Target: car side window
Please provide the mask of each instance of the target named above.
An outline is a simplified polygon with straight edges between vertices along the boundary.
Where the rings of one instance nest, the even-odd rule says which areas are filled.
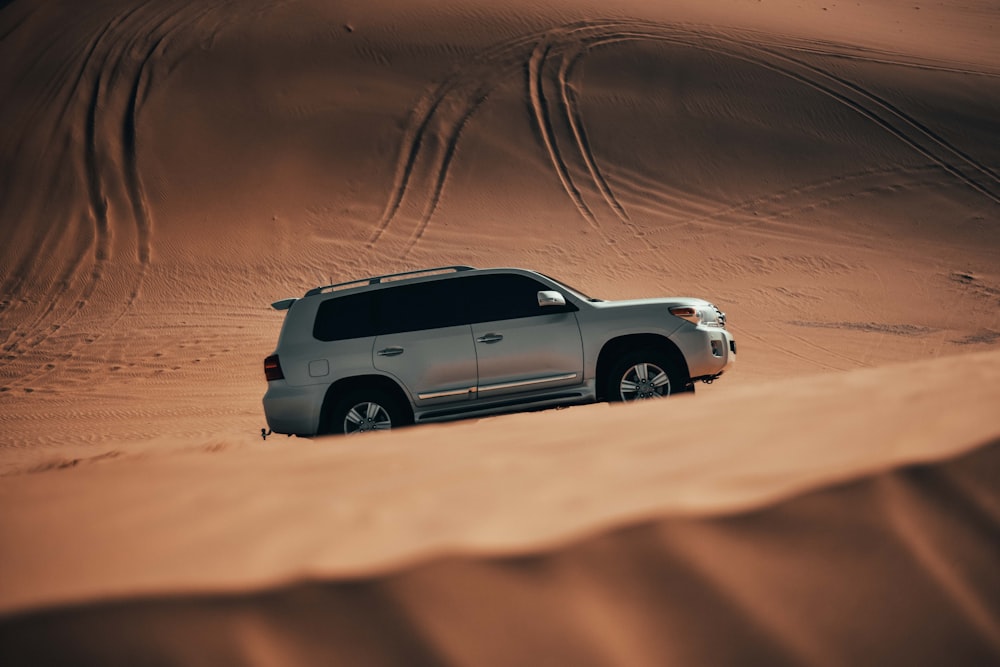
[[[372,293],[348,295],[327,299],[319,305],[313,329],[313,335],[316,339],[327,342],[374,336],[375,331]]]
[[[571,304],[564,307],[539,306],[537,292],[552,289],[546,285],[526,276],[511,274],[495,274],[493,275],[475,276],[463,279],[468,294],[469,310],[469,318],[472,323],[521,318],[576,310]]]
[[[433,282],[391,287],[378,292],[376,315],[377,329],[380,335],[432,329],[467,324],[464,303],[459,294],[460,290],[456,280],[443,280]]]
[[[320,304],[312,333],[316,339],[326,342],[414,331],[427,330],[473,323],[522,318],[577,310],[570,303],[564,307],[538,306],[537,293],[551,287],[526,276],[510,274],[493,274],[414,284],[404,284],[366,293],[330,298]]]

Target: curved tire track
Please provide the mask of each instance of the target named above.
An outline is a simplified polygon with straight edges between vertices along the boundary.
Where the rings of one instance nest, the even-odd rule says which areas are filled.
[[[995,172],[877,94],[817,66],[778,50],[786,46],[778,42],[768,45],[756,46],[763,41],[746,33],[734,33],[740,37],[721,34],[701,35],[702,41],[679,40],[659,34],[659,24],[642,22],[622,23],[623,30],[617,35],[609,35],[602,43],[607,44],[619,41],[640,40],[666,42],[698,48],[752,63],[819,91],[871,121],[897,139],[994,202],[1000,204],[1000,176]],[[974,171],[979,177],[970,176],[966,170]],[[995,76],[990,73],[981,73],[985,76]],[[958,166],[955,162],[964,164],[965,168]],[[812,51],[823,56],[823,51]]]
[[[398,216],[414,180],[430,172],[429,181],[444,183],[451,159],[433,149],[431,138],[436,138],[447,146],[457,147],[457,137],[464,125],[478,106],[473,100],[484,100],[503,79],[518,68],[522,54],[531,48],[536,36],[528,35],[501,43],[482,52],[473,58],[469,65],[459,68],[417,102],[411,114],[402,141],[389,199],[383,213],[366,245],[370,250],[380,240]],[[480,92],[474,95],[469,93],[469,89]]]
[[[44,88],[45,108],[54,106],[55,114],[44,116],[47,141],[42,153],[56,156],[57,164],[67,164],[75,177],[72,188],[85,205],[77,209],[29,203],[9,214],[14,221],[42,217],[43,224],[35,225],[42,235],[28,239],[18,263],[2,284],[4,295],[18,295],[31,286],[30,298],[45,304],[16,323],[1,345],[7,365],[22,359],[22,365],[37,355],[60,363],[72,359],[84,336],[74,336],[76,342],[69,345],[49,340],[90,306],[99,289],[113,289],[102,305],[111,307],[110,317],[100,319],[99,330],[88,332],[85,340],[90,344],[112,330],[138,300],[152,259],[153,225],[139,167],[138,118],[155,71],[169,46],[175,46],[177,35],[195,26],[228,3],[216,2],[193,6],[187,4],[146,2],[103,20],[75,63],[71,59],[59,67],[60,76]],[[102,287],[111,262],[133,264],[134,270],[128,270],[122,303],[115,305],[121,285]],[[25,385],[53,371],[58,364],[34,364],[25,373],[15,371],[13,386]],[[33,265],[39,256],[60,264],[56,281],[46,280],[46,266]],[[56,250],[67,237],[75,240],[70,249]],[[51,182],[49,187],[67,189],[65,182]],[[37,286],[48,284],[50,288],[40,291]]]
[[[586,132],[577,93],[571,83],[574,70],[583,52],[576,48],[569,57],[564,53],[558,77],[562,102],[562,109],[570,128],[577,147],[589,173],[599,192],[613,212],[624,222],[631,221],[628,214],[611,189],[599,168]]]
[[[994,73],[892,60],[884,54],[869,55],[822,49],[791,40],[784,42],[746,31],[712,32],[694,27],[637,20],[609,20],[574,23],[516,38],[481,52],[470,65],[458,69],[416,106],[402,143],[394,184],[385,211],[368,242],[369,250],[389,231],[409,196],[423,196],[426,202],[404,249],[404,258],[422,238],[438,206],[463,129],[494,88],[517,70],[524,70],[527,80],[526,99],[541,143],[566,194],[585,222],[608,238],[593,207],[587,202],[584,186],[574,177],[575,169],[559,142],[569,140],[581,162],[578,171],[589,174],[589,185],[633,236],[642,236],[600,168],[586,131],[577,93],[570,81],[579,62],[594,48],[630,41],[652,41],[699,49],[760,66],[820,92],[872,122],[911,149],[993,202],[1000,203],[1000,178],[995,171],[875,93],[791,54],[796,52],[995,77]],[[430,135],[438,138],[436,156],[427,157]],[[415,192],[414,183],[422,178],[432,185],[421,194]],[[551,59],[561,58],[555,75],[549,74]],[[550,103],[549,86],[557,90],[558,105]],[[568,139],[560,137],[560,126]]]
[[[546,151],[564,189],[583,218],[596,230],[599,226],[593,212],[584,200],[570,173],[569,166],[563,157],[557,142],[549,104],[544,89],[543,74],[547,58],[553,47],[547,40],[539,43],[533,51],[528,64],[528,96],[537,128]]]

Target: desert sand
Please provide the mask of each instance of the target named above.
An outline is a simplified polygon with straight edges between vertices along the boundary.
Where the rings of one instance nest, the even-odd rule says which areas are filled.
[[[739,0],[582,1],[396,2],[109,0],[87,3],[9,0],[0,9],[0,664],[885,665],[1000,664],[1000,7],[994,2]],[[450,263],[534,268],[602,298],[698,295],[725,309],[740,347],[736,369],[692,395],[627,406],[596,405],[420,427],[358,438],[262,438],[263,358],[272,352],[283,317],[267,305],[320,284]]]

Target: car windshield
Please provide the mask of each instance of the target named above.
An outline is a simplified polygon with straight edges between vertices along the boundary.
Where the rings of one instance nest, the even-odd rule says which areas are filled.
[[[591,302],[600,302],[604,299],[595,298],[590,296],[579,290],[569,286],[563,282],[545,274],[540,274],[573,294],[579,298]]]

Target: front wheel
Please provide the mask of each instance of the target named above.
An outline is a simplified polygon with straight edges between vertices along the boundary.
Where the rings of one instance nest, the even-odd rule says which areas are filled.
[[[665,354],[655,349],[642,349],[622,355],[612,366],[605,381],[605,396],[609,402],[628,402],[668,396],[690,390],[689,386],[682,374]]]
[[[330,426],[333,433],[347,435],[375,431],[389,430],[409,423],[406,411],[399,404],[396,398],[385,392],[377,389],[351,391],[337,402],[330,415]]]

